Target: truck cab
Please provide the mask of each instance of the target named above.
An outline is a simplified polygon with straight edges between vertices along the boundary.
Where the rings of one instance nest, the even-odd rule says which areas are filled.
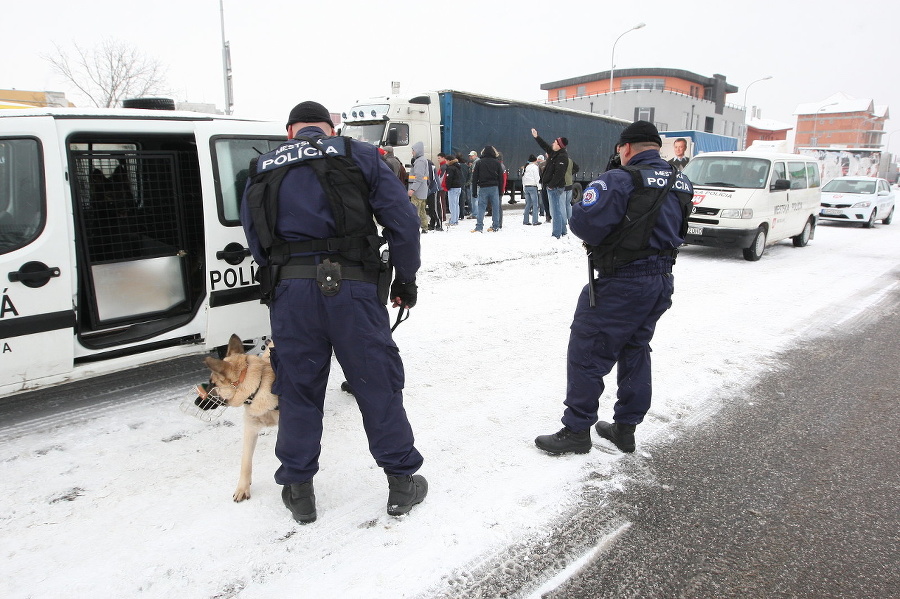
[[[237,214],[251,158],[275,148],[286,138],[280,124],[169,110],[111,109],[29,109],[0,114],[0,265],[3,281],[0,309],[0,391],[1,395],[226,345],[232,332],[248,340],[269,335],[268,311],[260,302],[253,263]]]
[[[412,164],[412,144],[417,141],[423,141],[425,156],[434,159],[441,150],[441,107],[438,93],[430,92],[413,96],[396,95],[375,97],[359,102],[341,115],[342,121],[341,134],[378,146],[389,145],[394,148],[394,155],[409,168]]]

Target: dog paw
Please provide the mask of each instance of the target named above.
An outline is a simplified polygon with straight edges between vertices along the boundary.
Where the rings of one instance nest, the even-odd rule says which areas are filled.
[[[251,498],[249,489],[237,489],[233,495],[233,500],[237,503]]]

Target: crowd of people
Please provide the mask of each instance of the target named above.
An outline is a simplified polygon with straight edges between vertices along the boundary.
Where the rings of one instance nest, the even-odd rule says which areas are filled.
[[[503,226],[501,204],[509,179],[509,171],[499,150],[489,144],[479,152],[473,149],[468,155],[437,153],[438,164],[434,164],[425,154],[422,141],[412,144],[412,161],[409,172],[394,154],[394,148],[388,145],[378,148],[382,158],[408,190],[408,196],[418,212],[422,234],[458,226],[460,220],[471,219],[477,220],[471,233],[483,233],[485,216],[492,217],[488,232],[499,232]],[[558,137],[549,144],[532,129],[532,134],[544,153],[536,156],[532,153],[523,167],[522,194],[525,201],[523,224],[537,226],[545,222],[553,224],[552,235],[557,238],[567,234],[567,223],[572,211],[573,176],[578,173],[579,167],[567,154],[568,138]],[[510,203],[518,203],[512,197]]]

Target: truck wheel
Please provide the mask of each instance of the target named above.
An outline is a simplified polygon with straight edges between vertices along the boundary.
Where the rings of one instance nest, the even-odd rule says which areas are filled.
[[[574,204],[581,201],[583,196],[583,188],[581,184],[577,182],[574,182],[572,190],[572,199],[571,203]]]
[[[808,243],[810,239],[812,230],[812,219],[809,219],[806,223],[802,231],[799,235],[792,237],[792,242],[795,247],[805,247]]]
[[[887,225],[891,224],[894,212],[894,207],[892,207],[887,217],[883,219],[882,220],[882,224]]]
[[[763,227],[760,227],[750,247],[743,249],[743,255],[745,260],[750,261],[758,261],[763,254],[765,249],[767,236],[766,231]]]

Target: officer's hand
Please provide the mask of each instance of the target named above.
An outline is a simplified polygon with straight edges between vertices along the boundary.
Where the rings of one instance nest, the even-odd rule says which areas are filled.
[[[538,135],[538,133],[536,129],[534,128],[531,129],[531,133],[535,139]]]
[[[414,190],[408,190],[408,195],[411,199],[412,196],[413,198]]]
[[[391,285],[390,296],[393,302],[391,307],[400,307],[411,308],[416,304],[417,296],[417,285],[415,281],[402,283],[395,279]]]

